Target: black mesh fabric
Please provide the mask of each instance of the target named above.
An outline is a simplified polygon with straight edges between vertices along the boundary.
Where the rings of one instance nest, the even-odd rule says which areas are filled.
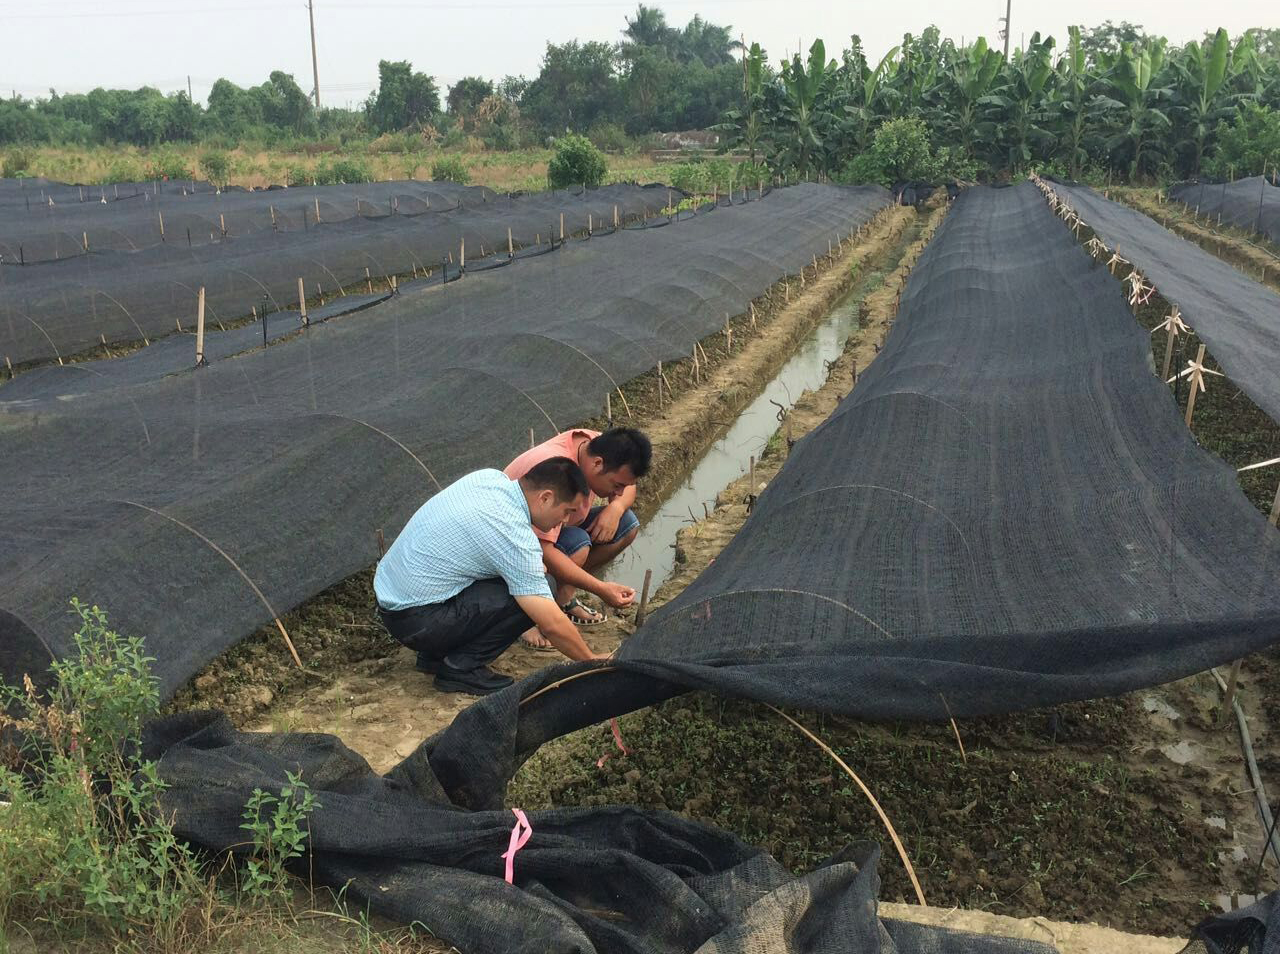
[[[0,355],[15,364],[53,360],[107,343],[141,341],[195,324],[197,288],[205,287],[208,327],[297,305],[299,277],[308,297],[339,294],[340,288],[363,284],[368,276],[385,288],[391,275],[455,269],[465,253],[469,264],[497,254],[506,261],[509,229],[514,245],[547,248],[563,223],[566,234],[613,229],[615,209],[620,226],[640,222],[683,195],[664,186],[620,185],[506,197],[485,190],[440,184],[384,183],[370,185],[233,194],[172,196],[167,201],[197,209],[199,233],[188,245],[185,232],[172,225],[174,213],[166,213],[167,242],[159,242],[157,216],[126,201],[72,206],[81,218],[106,219],[97,229],[117,235],[116,247],[96,244],[90,232],[89,251],[73,257],[21,263],[22,247],[0,248]],[[278,231],[271,228],[270,208],[277,208]],[[66,230],[78,244],[83,236],[72,227]],[[34,213],[28,227],[45,227]],[[321,210],[320,226],[313,219],[317,200]],[[398,212],[384,204],[399,199]]]
[[[1137,267],[1168,301],[1178,306],[1185,322],[1203,339],[1212,354],[1232,381],[1274,420],[1280,421],[1280,340],[1280,295],[1134,209],[1105,199],[1087,187],[1054,182],[1050,186],[1109,247]]]
[[[591,666],[559,666],[474,705],[428,745],[435,774],[458,803],[485,809],[499,804],[505,779],[543,740],[695,687],[796,707],[878,719],[935,719],[992,714],[1123,692],[1184,677],[1271,645],[1280,631],[1280,537],[1242,495],[1233,471],[1198,446],[1152,367],[1149,338],[1127,309],[1121,284],[1077,246],[1032,184],[969,190],[962,194],[915,267],[884,349],[831,417],[798,443],[740,531],[709,568],[674,600],[655,611],[608,666],[547,693],[538,690]]]
[[[1209,918],[1196,927],[1187,946],[1180,954],[1276,954],[1280,949],[1280,892],[1273,892],[1248,907]]]
[[[166,694],[206,662],[272,618],[376,560],[375,528],[392,538],[417,507],[439,487],[476,468],[500,466],[528,445],[530,428],[541,439],[603,410],[606,393],[662,361],[681,358],[785,274],[794,273],[891,202],[887,189],[807,185],[769,193],[764,199],[687,216],[669,227],[617,231],[444,284],[422,283],[355,316],[312,325],[298,338],[168,375],[170,355],[136,355],[53,371],[26,385],[23,374],[0,390],[0,671],[12,680],[31,659],[64,652],[69,644],[68,600],[73,596],[103,605],[121,631],[145,636]]]
[[[504,880],[504,859],[515,819],[510,811],[461,812],[449,804],[422,755],[412,756],[385,778],[374,775],[365,762],[333,736],[301,733],[282,735],[237,732],[222,718],[195,712],[150,726],[143,755],[158,760],[177,834],[212,850],[244,850],[242,812],[255,787],[278,792],[287,782],[286,772],[300,772],[320,800],[308,821],[310,855],[297,863],[299,871],[344,892],[346,902],[407,924],[418,924],[466,954],[845,954],[1051,954],[1052,948],[1030,942],[985,937],[876,917],[878,848],[857,844],[805,876],[794,877],[764,852],[730,835],[669,813],[622,806],[533,812],[527,817],[534,833],[514,857],[511,885]]]
[[[1169,197],[1184,204],[1199,215],[1206,215],[1216,220],[1220,217],[1222,224],[1232,225],[1261,235],[1273,242],[1280,243],[1280,191],[1270,177],[1254,176],[1230,182],[1191,182],[1177,185],[1169,189]]]

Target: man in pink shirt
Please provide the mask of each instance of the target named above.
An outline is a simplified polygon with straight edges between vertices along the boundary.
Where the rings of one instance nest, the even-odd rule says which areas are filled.
[[[582,429],[563,432],[521,454],[503,470],[510,479],[518,480],[537,464],[554,457],[566,457],[577,462],[586,477],[592,493],[562,525],[550,531],[534,530],[542,546],[546,568],[557,583],[556,601],[570,618],[581,625],[600,622],[605,617],[574,598],[578,589],[596,594],[608,605],[618,607],[629,605],[636,595],[632,588],[599,580],[592,572],[608,563],[634,541],[640,525],[631,508],[636,496],[636,482],[649,470],[652,453],[650,441],[640,430],[617,426],[603,433]],[[534,630],[525,634],[524,641],[535,648],[543,648],[541,635]],[[608,501],[601,506],[592,506],[596,497]]]

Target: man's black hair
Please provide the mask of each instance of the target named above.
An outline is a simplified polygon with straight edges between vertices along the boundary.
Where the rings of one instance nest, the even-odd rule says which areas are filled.
[[[602,457],[605,472],[615,471],[624,466],[629,466],[634,476],[638,479],[644,476],[650,468],[652,452],[651,442],[642,431],[629,427],[614,427],[602,433],[590,441],[587,448],[590,455]]]
[[[560,456],[547,459],[531,468],[522,479],[532,490],[553,489],[558,502],[567,502],[580,495],[586,495],[590,493],[589,485],[581,469],[575,461],[567,457]]]

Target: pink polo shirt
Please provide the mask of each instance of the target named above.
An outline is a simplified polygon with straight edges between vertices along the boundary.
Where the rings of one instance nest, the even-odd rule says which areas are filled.
[[[535,466],[553,457],[567,457],[577,463],[580,446],[596,437],[600,432],[584,429],[576,429],[561,433],[519,455],[503,470],[509,479],[516,480],[522,478]],[[579,510],[566,521],[572,525],[579,525],[587,518],[595,496],[589,493]],[[534,527],[534,533],[539,539],[554,543],[558,538],[562,527],[558,526],[551,531],[544,532]]]

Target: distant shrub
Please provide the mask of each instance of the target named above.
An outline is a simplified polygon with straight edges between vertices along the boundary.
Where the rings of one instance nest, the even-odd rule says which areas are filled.
[[[201,170],[215,185],[222,186],[226,184],[230,168],[230,159],[225,153],[213,151],[202,153],[197,162]]]
[[[768,185],[771,181],[771,173],[763,163],[752,163],[748,161],[739,164],[734,171],[735,187],[739,189],[746,188],[754,190],[762,184]]]
[[[609,170],[604,155],[583,135],[569,134],[556,141],[555,153],[548,166],[548,181],[552,188],[563,188],[574,185],[599,186]]]
[[[312,173],[308,168],[300,164],[294,164],[287,167],[284,174],[284,180],[286,185],[293,187],[308,185],[312,184]]]
[[[16,178],[26,176],[31,163],[31,154],[22,150],[16,150],[6,155],[0,168],[0,174],[5,178]]]
[[[145,172],[141,164],[136,160],[130,157],[125,156],[118,158],[109,166],[101,177],[101,181],[105,183],[115,183],[138,182],[145,178]]]
[[[850,184],[878,184],[888,187],[901,182],[914,181],[937,182],[943,177],[942,163],[932,150],[927,128],[922,120],[915,118],[901,118],[884,122],[876,129],[871,145],[864,151],[845,165],[837,177],[838,181]]]
[[[314,177],[317,184],[326,185],[367,182],[372,180],[373,176],[372,172],[368,165],[358,159],[350,158],[337,158],[330,160],[323,160],[317,166],[314,173]]]
[[[620,154],[625,153],[632,145],[632,141],[621,125],[614,123],[602,123],[594,126],[587,132],[587,138],[598,148],[603,151]]]
[[[187,160],[181,155],[175,152],[163,151],[153,156],[147,166],[147,179],[183,180],[191,178],[192,170]]]
[[[438,158],[432,165],[431,176],[434,181],[448,181],[466,185],[470,180],[470,172],[460,156],[446,155]]]

